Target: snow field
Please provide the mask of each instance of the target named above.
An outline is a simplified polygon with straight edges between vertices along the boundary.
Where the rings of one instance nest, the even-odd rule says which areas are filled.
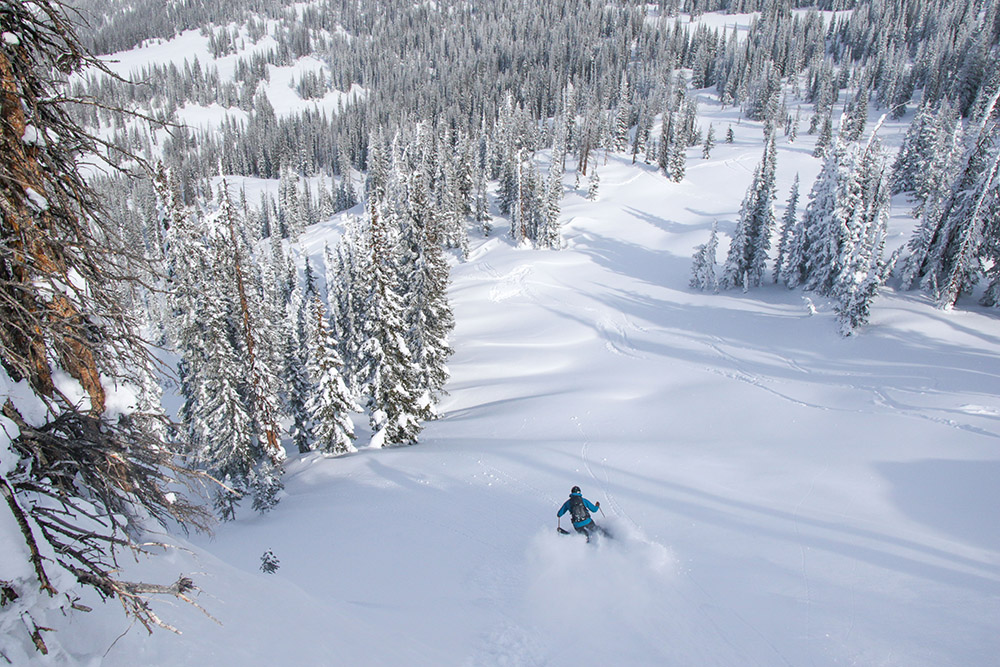
[[[182,571],[204,590],[198,600],[222,625],[188,606],[157,603],[161,615],[184,634],[129,632],[114,608],[72,618],[69,631],[93,664],[502,665],[818,665],[983,666],[993,664],[1000,645],[1000,549],[994,511],[1000,500],[996,383],[1000,370],[995,314],[974,307],[942,313],[918,293],[885,292],[875,301],[871,325],[850,340],[838,336],[830,304],[812,294],[771,286],[749,292],[703,293],[687,289],[693,250],[719,221],[721,261],[764,141],[759,125],[738,120],[738,109],[722,109],[707,92],[700,94],[703,129],[713,122],[719,142],[708,161],[691,148],[684,182],[671,184],[653,168],[620,155],[599,156],[600,198],[588,202],[567,173],[562,212],[564,248],[557,252],[514,248],[500,219],[490,239],[474,235],[470,259],[454,266],[451,296],[457,320],[448,396],[416,447],[360,452],[332,460],[316,454],[293,458],[287,466],[285,499],[265,517],[246,511],[214,534],[177,541],[191,550],[126,566],[134,578],[169,581]],[[554,533],[554,514],[574,483],[606,510],[595,518],[621,535],[617,541],[592,544]],[[801,179],[800,213],[820,164],[811,157],[813,137],[802,135],[794,145],[778,140],[778,216],[796,173]],[[315,261],[339,232],[339,218],[312,228],[301,242]],[[904,245],[913,223],[895,206],[891,243]],[[271,548],[281,563],[274,575],[259,573],[259,556]],[[884,127],[886,145],[897,146],[905,125]],[[737,138],[731,146],[721,141],[730,123]]]

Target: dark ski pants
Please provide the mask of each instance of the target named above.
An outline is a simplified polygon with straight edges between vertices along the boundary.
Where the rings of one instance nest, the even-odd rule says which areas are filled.
[[[595,522],[592,521],[584,526],[574,527],[577,532],[586,536],[588,542],[590,542],[592,535],[597,535],[605,537],[609,535],[606,530],[598,526]]]

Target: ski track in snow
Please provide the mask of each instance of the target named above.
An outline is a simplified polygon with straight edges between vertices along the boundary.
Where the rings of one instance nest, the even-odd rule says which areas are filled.
[[[612,316],[604,315],[599,317],[596,324],[597,329],[605,340],[605,348],[614,354],[634,359],[639,359],[647,357],[638,353],[635,345],[632,341],[630,332],[642,333],[647,330],[635,324],[625,313]]]
[[[572,419],[580,435],[582,442],[580,452],[580,457],[587,472],[590,478],[599,484],[605,496],[609,502],[615,514],[626,519],[633,528],[638,529],[638,525],[631,519],[617,499],[611,487],[609,474],[606,465],[604,468],[604,481],[600,480],[595,473],[590,461],[589,450],[591,441],[589,437],[585,432],[578,416],[573,416]]]
[[[490,290],[489,297],[491,301],[498,303],[521,297],[533,298],[525,284],[525,280],[532,272],[531,264],[521,264],[502,276],[490,265],[485,262],[483,267],[487,273],[496,283]]]
[[[694,610],[706,625],[712,628],[719,642],[723,643],[737,656],[742,650],[727,638],[727,633],[715,620],[716,613],[710,613],[710,610],[733,616],[773,652],[783,665],[793,665],[772,641],[752,623],[730,606],[721,603],[688,574],[681,571],[675,558],[666,547],[644,537],[638,524],[630,517],[613,492],[606,466],[603,481],[596,473],[589,454],[591,441],[584,430],[580,418],[574,415],[573,420],[581,439],[580,458],[589,477],[600,486],[614,512],[611,518],[602,515],[602,525],[608,526],[616,539],[611,543],[616,547],[620,541],[632,548],[639,545],[638,551],[648,548],[658,555],[662,552],[664,557],[669,557],[675,579],[670,582],[671,594],[661,591],[665,598],[676,598],[683,601],[683,609]],[[753,664],[761,665],[765,664],[749,656],[742,656],[741,661],[751,660]],[[657,590],[657,580],[642,584],[652,590]],[[654,572],[659,572],[655,555],[652,560]],[[803,560],[802,574],[808,585],[808,578]],[[804,560],[806,549],[800,544]],[[804,497],[795,511],[801,507]],[[637,571],[644,572],[640,566]]]
[[[723,342],[717,337],[713,337],[714,342],[704,342],[721,358],[728,362],[736,370],[731,371],[711,366],[704,368],[708,372],[751,385],[776,396],[796,406],[826,411],[853,412],[871,414],[876,412],[814,403],[802,400],[781,391],[766,383],[782,384],[782,381],[771,378],[765,378],[754,372],[742,369],[743,361],[722,349]],[[993,438],[1000,438],[1000,433],[949,418],[941,417],[926,413],[927,408],[910,408],[890,397],[886,388],[848,383],[826,383],[832,387],[865,392],[871,395],[871,401],[874,406],[884,408],[890,412],[915,419],[920,419],[983,436]],[[972,416],[999,416],[1000,412],[989,409],[976,409],[966,410],[956,409]],[[806,376],[811,373],[792,360],[784,359],[790,368],[800,371]]]

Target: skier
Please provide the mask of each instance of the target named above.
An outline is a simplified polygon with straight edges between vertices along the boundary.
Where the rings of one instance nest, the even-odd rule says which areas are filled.
[[[579,486],[574,486],[571,490],[570,496],[557,513],[557,518],[562,516],[569,510],[574,529],[578,532],[586,536],[588,543],[594,533],[607,537],[610,537],[609,533],[594,522],[590,515],[590,511],[598,511],[600,507],[600,502],[594,503],[583,497]],[[559,531],[568,535],[568,533],[559,527]]]

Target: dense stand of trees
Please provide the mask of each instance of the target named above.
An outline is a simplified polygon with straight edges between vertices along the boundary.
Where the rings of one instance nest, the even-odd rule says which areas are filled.
[[[904,289],[920,287],[943,307],[953,307],[962,295],[971,293],[982,278],[989,280],[980,302],[996,307],[1000,286],[997,269],[1000,149],[996,101],[1000,84],[1000,11],[995,3],[954,4],[929,2],[917,11],[912,3],[888,2],[859,3],[850,17],[838,19],[824,31],[811,13],[800,23],[776,2],[763,11],[758,26],[759,48],[753,50],[754,34],[741,46],[745,55],[731,60],[749,65],[750,76],[734,83],[717,71],[720,98],[743,103],[744,114],[763,123],[770,142],[776,126],[783,124],[790,142],[798,132],[799,114],[793,118],[785,111],[787,95],[801,96],[815,108],[807,132],[818,134],[813,155],[824,162],[801,218],[797,217],[798,181],[793,189],[780,224],[774,227],[773,153],[766,151],[746,195],[722,275],[716,279],[717,232],[695,253],[691,286],[702,289],[760,286],[775,234],[779,251],[772,271],[775,282],[812,291],[831,298],[844,334],[851,334],[868,321],[872,300],[900,263],[899,284]],[[920,223],[903,256],[884,256],[890,196],[905,192],[913,200]],[[866,127],[872,106],[889,116],[901,118],[916,95],[920,103],[903,145],[891,165],[877,138],[878,127]],[[840,95],[845,97],[839,119],[833,114]]]

